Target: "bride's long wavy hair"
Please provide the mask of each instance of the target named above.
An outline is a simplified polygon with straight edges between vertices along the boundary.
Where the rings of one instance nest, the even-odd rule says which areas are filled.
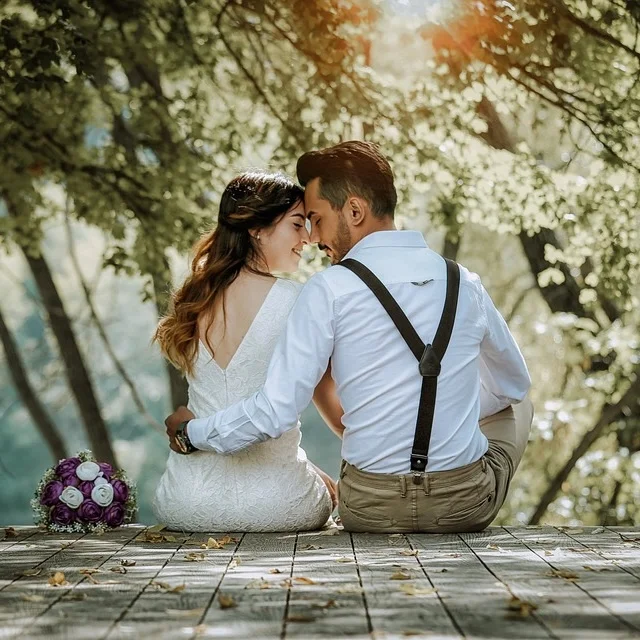
[[[177,368],[185,374],[192,374],[197,352],[199,336],[198,321],[203,313],[207,319],[207,334],[213,322],[211,314],[215,302],[234,281],[243,269],[263,275],[269,275],[258,268],[265,263],[258,244],[252,232],[267,228],[278,222],[282,216],[303,200],[304,190],[283,174],[252,171],[237,176],[227,185],[221,197],[217,225],[213,230],[203,236],[194,246],[190,273],[183,284],[173,293],[170,311],[159,323],[153,339],[158,342],[164,356]]]

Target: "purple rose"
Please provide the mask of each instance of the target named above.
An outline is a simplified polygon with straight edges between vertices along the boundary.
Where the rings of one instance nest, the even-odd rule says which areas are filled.
[[[80,481],[74,471],[74,473],[63,476],[62,479],[64,486],[72,486],[77,488],[80,484]]]
[[[98,463],[98,465],[103,473],[105,478],[110,479],[114,472],[113,466],[108,463]]]
[[[60,525],[68,525],[73,523],[75,519],[75,512],[63,503],[60,502],[51,508],[49,515],[52,523]]]
[[[129,495],[129,491],[128,487],[124,481],[116,479],[111,481],[114,491],[114,500],[122,503],[126,502]]]
[[[60,496],[64,488],[64,486],[62,482],[55,480],[46,484],[42,492],[40,499],[40,503],[47,506],[52,506],[57,503]]]
[[[81,464],[81,460],[77,457],[73,457],[62,460],[56,467],[54,472],[61,477],[70,475],[74,473],[77,467]]]
[[[125,508],[121,503],[115,502],[105,509],[104,514],[104,518],[107,525],[114,528],[119,526],[123,524],[125,516]]]
[[[91,497],[91,493],[94,487],[94,481],[83,481],[78,484],[77,487],[87,499]]]
[[[103,508],[91,500],[84,500],[77,510],[78,518],[87,523],[94,523],[100,521],[103,516]]]

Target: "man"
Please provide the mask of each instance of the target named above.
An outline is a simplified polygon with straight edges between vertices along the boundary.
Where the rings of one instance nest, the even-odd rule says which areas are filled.
[[[390,165],[374,144],[352,141],[305,154],[297,162],[298,179],[305,188],[305,208],[311,224],[311,240],[326,252],[334,266],[312,277],[302,290],[272,358],[264,387],[256,394],[209,417],[197,419],[183,406],[167,419],[167,432],[174,448],[190,440],[191,448],[231,453],[294,428],[329,364],[343,411],[343,459],[339,484],[339,512],[346,530],[380,532],[420,532],[479,531],[488,525],[498,512],[526,446],[533,413],[526,396],[531,383],[525,362],[506,324],[476,276],[430,250],[419,232],[395,230],[394,215],[397,198]],[[348,267],[356,260],[374,273],[405,313],[421,346],[416,356],[369,285]],[[445,349],[435,334],[450,333]],[[443,351],[434,360],[432,342]],[[514,415],[511,405],[524,400]],[[432,408],[426,419],[421,408]]]

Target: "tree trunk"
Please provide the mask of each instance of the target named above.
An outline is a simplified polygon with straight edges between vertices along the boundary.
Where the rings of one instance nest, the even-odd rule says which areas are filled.
[[[64,443],[53,422],[38,397],[29,380],[15,341],[8,328],[0,310],[0,337],[5,353],[10,374],[20,398],[31,417],[34,423],[47,445],[55,461],[67,457]]]
[[[51,328],[57,341],[71,391],[75,399],[91,445],[92,451],[98,460],[116,465],[116,461],[111,445],[107,427],[100,412],[94,389],[74,334],[72,326],[52,277],[49,267],[43,256],[34,257],[24,250],[24,252],[48,315]]]

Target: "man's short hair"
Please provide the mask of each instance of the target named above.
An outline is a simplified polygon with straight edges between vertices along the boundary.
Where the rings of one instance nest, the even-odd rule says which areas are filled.
[[[349,197],[354,196],[360,197],[367,201],[374,216],[379,218],[388,217],[393,218],[397,200],[392,170],[387,160],[376,145],[368,142],[356,141],[347,141],[324,149],[307,152],[300,157],[297,163],[297,177],[303,187],[315,178],[319,178],[319,197],[328,200],[334,209],[341,209]]]

